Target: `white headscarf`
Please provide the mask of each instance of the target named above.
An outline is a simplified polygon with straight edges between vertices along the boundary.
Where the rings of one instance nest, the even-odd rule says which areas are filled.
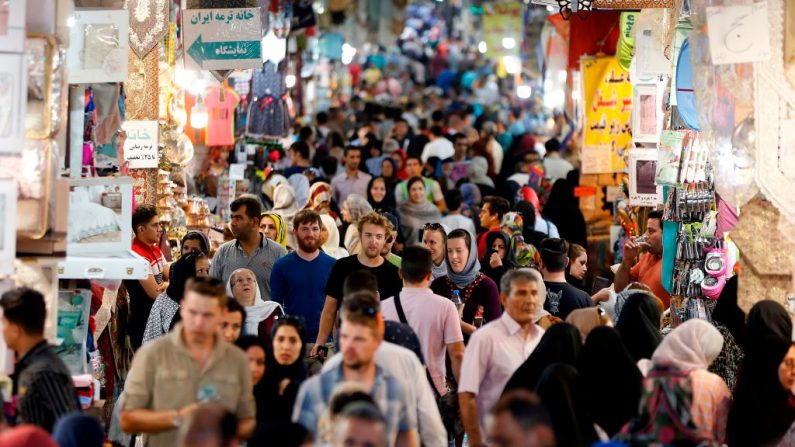
[[[347,251],[339,245],[340,241],[339,232],[334,218],[327,214],[320,214],[321,221],[329,234],[328,240],[323,244],[322,248],[325,253],[334,258],[337,259],[348,256]]]
[[[281,305],[273,301],[263,301],[257,282],[256,276],[250,269],[238,269],[233,272],[226,284],[226,290],[227,296],[231,299],[236,299],[233,294],[231,281],[234,276],[241,271],[245,270],[250,272],[254,279],[255,300],[253,306],[245,306],[246,314],[246,320],[244,324],[244,329],[243,333],[246,335],[258,335],[258,327],[260,323],[271,315],[276,309],[281,309]]]
[[[653,354],[651,359],[654,364],[668,363],[683,371],[689,371],[703,369],[707,369],[720,353],[723,345],[723,338],[719,331],[709,322],[698,319],[692,319],[686,321],[674,329],[664,338]]]

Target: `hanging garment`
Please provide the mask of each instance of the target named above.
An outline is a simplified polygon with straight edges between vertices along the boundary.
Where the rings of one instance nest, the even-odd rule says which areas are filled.
[[[206,90],[204,96],[204,104],[207,109],[209,118],[205,141],[208,146],[230,146],[234,144],[234,124],[235,110],[240,101],[239,97],[233,89],[225,88],[213,87]]]

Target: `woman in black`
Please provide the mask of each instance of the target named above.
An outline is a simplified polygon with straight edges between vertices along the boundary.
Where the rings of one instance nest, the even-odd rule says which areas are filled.
[[[623,306],[615,327],[632,357],[635,362],[644,359],[650,359],[654,351],[662,340],[660,329],[661,312],[654,297],[645,291],[637,291],[629,296]]]
[[[527,359],[515,372],[506,384],[503,393],[516,389],[523,389],[529,391],[535,390],[544,371],[552,364],[558,364],[575,365],[582,349],[582,340],[579,330],[571,324],[565,323],[552,325],[543,335],[538,345]]]
[[[299,317],[291,316],[286,316],[277,321],[273,327],[271,351],[266,361],[266,370],[259,390],[255,390],[255,396],[258,402],[262,401],[267,403],[262,409],[258,404],[257,413],[257,423],[285,423],[289,422],[300,385],[307,377],[307,372],[304,360],[305,356],[305,345],[303,341],[306,337],[304,323]]]
[[[510,245],[510,239],[508,235],[500,231],[489,232],[486,236],[486,252],[484,256],[481,260],[481,272],[493,280],[499,289],[500,287],[500,280],[505,273],[514,267],[509,255]]]

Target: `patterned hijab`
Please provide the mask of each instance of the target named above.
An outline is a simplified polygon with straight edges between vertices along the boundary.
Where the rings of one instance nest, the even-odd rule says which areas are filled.
[[[446,257],[447,270],[449,279],[459,288],[463,288],[475,280],[480,271],[481,267],[478,257],[478,252],[476,239],[473,235],[469,234],[470,244],[468,256],[464,269],[459,273],[455,273],[449,262],[449,259]]]
[[[311,209],[320,214],[331,214],[332,187],[327,183],[325,182],[316,182],[309,189],[309,194],[308,199],[303,209]]]
[[[275,242],[276,242],[286,248],[287,246],[287,230],[285,222],[281,215],[272,211],[262,212],[261,217],[264,218],[266,217],[271,219],[274,223],[276,227],[277,236]]]

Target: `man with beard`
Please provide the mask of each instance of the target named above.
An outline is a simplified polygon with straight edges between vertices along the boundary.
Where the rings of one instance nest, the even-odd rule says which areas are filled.
[[[288,253],[284,247],[262,235],[259,230],[262,206],[256,198],[250,195],[243,195],[231,203],[230,207],[232,214],[229,227],[235,239],[221,245],[214,256],[210,270],[210,277],[221,279],[225,284],[237,269],[245,268],[254,272],[260,290],[261,298],[268,302],[271,298],[270,278],[275,261]]]
[[[320,237],[321,217],[314,210],[302,210],[293,218],[293,233],[298,246],[296,250],[281,258],[275,263],[270,279],[272,300],[280,303],[287,314],[300,316],[304,318],[306,325],[306,343],[314,342],[317,336],[319,323],[325,300],[325,287],[335,263],[335,259],[320,250]]]
[[[326,343],[329,336],[343,298],[343,286],[346,278],[350,273],[361,270],[369,271],[377,278],[379,295],[382,300],[393,296],[402,289],[402,281],[400,277],[398,268],[385,260],[381,254],[387,237],[393,229],[391,222],[385,217],[375,212],[371,212],[361,217],[357,224],[358,230],[361,238],[362,250],[358,255],[354,255],[338,260],[334,266],[328,278],[325,289],[326,298],[321,317],[317,337],[314,346],[311,350],[311,355],[316,355],[317,347]]]
[[[292,417],[293,421],[299,423],[314,434],[318,434],[318,424],[327,409],[334,390],[339,383],[352,382],[359,384],[372,398],[385,417],[385,428],[388,446],[418,446],[416,413],[413,409],[414,402],[410,402],[407,391],[402,387],[397,377],[393,376],[376,363],[375,354],[383,340],[384,325],[376,298],[370,293],[364,292],[346,296],[341,310],[342,320],[340,331],[340,349],[342,356],[341,364],[309,379],[302,384],[296,399]]]

